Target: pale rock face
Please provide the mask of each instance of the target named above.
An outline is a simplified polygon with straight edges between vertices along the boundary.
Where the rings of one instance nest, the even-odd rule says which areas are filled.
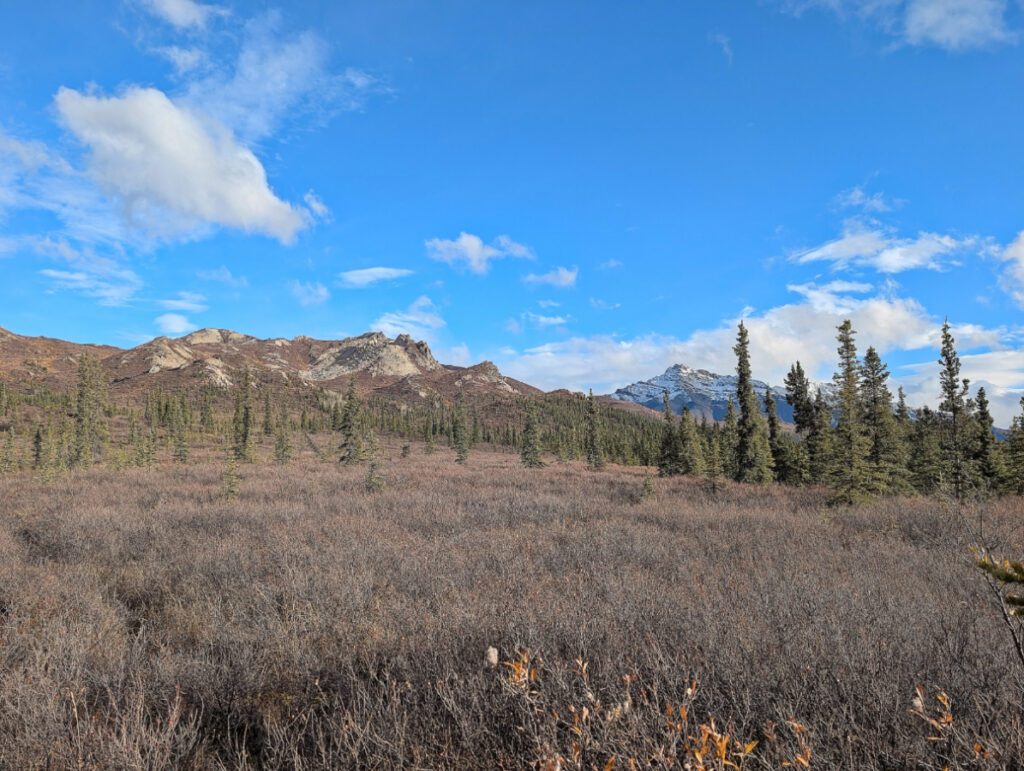
[[[149,374],[155,374],[161,371],[181,369],[195,362],[195,356],[188,346],[177,343],[173,343],[165,338],[155,340],[149,358]]]
[[[216,386],[224,388],[228,388],[232,386],[233,382],[227,374],[225,364],[219,359],[215,357],[204,360],[203,364],[206,377]]]
[[[456,381],[456,386],[462,387],[466,385],[478,384],[495,386],[500,390],[510,393],[516,393],[516,389],[502,376],[496,365],[489,361],[484,361],[477,365],[467,368],[463,376]]]
[[[401,335],[393,341],[377,331],[343,341],[320,354],[309,369],[304,374],[307,379],[317,381],[331,380],[358,372],[365,372],[373,376],[410,376],[440,368],[426,344],[413,342],[407,335]]]
[[[214,344],[218,344],[224,341],[224,331],[216,328],[205,328],[194,332],[184,337],[183,341],[189,344],[195,345]]]

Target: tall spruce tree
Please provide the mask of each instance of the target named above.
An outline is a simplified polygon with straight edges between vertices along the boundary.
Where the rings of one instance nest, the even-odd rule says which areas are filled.
[[[961,378],[961,362],[955,347],[955,342],[948,320],[943,323],[941,355],[938,362],[940,366],[941,401],[939,405],[939,412],[943,419],[941,443],[945,462],[949,471],[950,492],[959,500],[965,498],[972,485],[973,470],[969,450],[969,429],[967,403],[970,381]]]
[[[253,458],[252,441],[252,432],[254,420],[252,406],[252,376],[247,366],[242,369],[236,389],[232,431],[233,438],[232,451],[235,461],[251,462]]]
[[[860,369],[855,342],[855,332],[849,319],[837,328],[839,366],[834,378],[838,392],[838,419],[835,431],[831,480],[835,501],[843,503],[853,503],[862,498],[870,489],[866,466],[867,444],[861,419],[860,380]]]
[[[340,451],[340,461],[344,464],[349,465],[361,462],[366,454],[359,425],[361,404],[356,392],[354,378],[350,378],[340,413],[338,428],[342,436]]]
[[[730,397],[727,402],[726,412],[720,432],[717,436],[717,447],[720,458],[720,463],[723,474],[734,480],[738,474],[737,458],[738,420],[734,400]]]
[[[764,395],[764,400],[768,433],[768,441],[773,463],[774,478],[778,481],[790,483],[791,468],[790,469],[788,448],[778,415],[776,403],[771,390],[767,389]]]
[[[470,439],[466,422],[466,418],[464,406],[461,394],[456,403],[454,412],[452,418],[452,446],[454,447],[456,455],[456,462],[463,466],[468,461],[469,453],[469,443]]]
[[[887,384],[889,370],[873,347],[869,347],[865,354],[861,370],[861,399],[863,411],[863,422],[868,444],[867,461],[869,490],[877,494],[904,493],[909,491],[906,450],[901,431],[893,411],[892,397]]]
[[[1005,473],[997,441],[993,430],[994,421],[990,411],[990,406],[985,388],[979,387],[975,401],[976,407],[975,417],[977,424],[977,433],[973,455],[974,465],[986,492],[997,491],[1001,485],[1002,478]]]
[[[766,428],[758,406],[758,400],[753,388],[749,354],[749,336],[744,324],[740,321],[734,353],[737,357],[737,400],[739,407],[735,455],[736,481],[761,485],[774,479],[773,462]]]
[[[74,444],[71,456],[71,463],[76,466],[88,466],[100,458],[106,438],[106,431],[104,415],[105,403],[105,375],[97,359],[90,354],[85,354],[78,361],[78,377],[75,409]]]
[[[538,419],[535,404],[532,402],[528,405],[520,455],[522,464],[528,468],[535,469],[545,467],[541,455],[541,451]]]
[[[1006,441],[1006,463],[1007,467],[1006,480],[1006,490],[1017,495],[1024,495],[1024,396],[1020,401],[1022,412],[1013,419],[1009,435]]]
[[[675,421],[675,416],[670,403],[668,390],[663,390],[663,414],[662,437],[658,461],[659,476],[673,476],[683,473],[683,467],[681,436]]]
[[[699,475],[705,472],[705,458],[704,445],[697,426],[691,416],[688,408],[684,407],[679,423],[679,433],[681,449],[681,473],[691,475]]]
[[[598,407],[592,389],[588,393],[587,402],[585,448],[588,470],[599,470],[605,466],[605,459]]]
[[[784,381],[787,403],[792,407],[794,422],[798,435],[805,436],[812,430],[816,417],[814,402],[810,392],[810,383],[799,361],[796,361],[792,366]]]

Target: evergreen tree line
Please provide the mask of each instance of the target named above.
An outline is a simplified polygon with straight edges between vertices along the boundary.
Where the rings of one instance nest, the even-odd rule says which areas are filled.
[[[1006,442],[997,442],[989,403],[984,387],[971,398],[968,380],[961,377],[961,365],[949,323],[943,324],[939,368],[941,392],[937,409],[909,410],[902,387],[894,398],[888,383],[890,371],[872,346],[859,357],[855,332],[849,319],[837,328],[837,362],[831,398],[811,383],[799,361],[793,364],[785,380],[785,399],[793,410],[795,433],[783,430],[772,391],[768,390],[760,401],[752,386],[748,332],[741,321],[734,350],[737,357],[737,388],[722,426],[696,425],[685,410],[677,421],[665,393],[662,437],[658,465],[661,475],[691,474],[724,475],[737,481],[756,484],[823,485],[830,487],[837,502],[852,503],[867,497],[890,494],[949,495],[958,499],[1004,493],[1024,494],[1024,397],[1021,415],[1014,419]]]

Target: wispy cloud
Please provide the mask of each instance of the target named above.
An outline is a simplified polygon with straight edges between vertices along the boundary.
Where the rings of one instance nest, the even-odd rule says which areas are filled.
[[[1010,28],[1006,17],[1008,4],[1006,0],[781,0],[781,6],[786,10],[798,15],[811,8],[819,8],[834,12],[841,20],[852,17],[875,25],[901,45],[932,46],[955,52],[1014,42],[1018,35]]]
[[[447,264],[453,267],[464,267],[474,274],[484,274],[488,272],[491,262],[508,257],[527,259],[534,259],[535,255],[529,247],[515,241],[506,235],[500,235],[487,245],[479,236],[461,231],[456,239],[433,238],[426,242],[427,253],[430,258]]]
[[[372,268],[357,269],[343,272],[337,275],[342,286],[349,288],[364,288],[383,281],[394,280],[413,275],[414,271],[407,269],[387,267],[370,267]]]
[[[282,18],[280,13],[273,11],[249,21],[244,27],[241,46],[235,60],[212,67],[212,72],[189,84],[184,101],[228,127],[246,144],[257,143],[299,120],[323,124],[339,112],[361,110],[372,95],[389,90],[378,78],[355,67],[337,69],[331,66],[331,48],[324,38],[312,30],[289,36],[282,32]]]
[[[841,208],[853,208],[870,213],[882,213],[889,212],[904,202],[900,200],[890,200],[881,192],[868,193],[862,186],[855,186],[838,194],[835,199],[836,205]]]
[[[1002,253],[1001,257],[1006,264],[1000,277],[1000,285],[1014,300],[1024,310],[1024,231],[1021,231],[1016,238]]]
[[[205,28],[210,19],[220,16],[228,16],[231,12],[224,7],[196,2],[192,0],[141,0],[143,7],[162,20],[180,29],[186,29],[190,28],[201,29]]]
[[[620,303],[611,303],[602,299],[591,297],[589,300],[589,305],[596,310],[602,310],[600,311],[620,309],[621,305]]]
[[[246,288],[249,284],[248,279],[243,276],[235,276],[225,265],[218,268],[198,271],[197,276],[202,280],[222,283],[233,288]]]
[[[713,33],[708,36],[710,41],[719,47],[729,66],[732,66],[734,59],[734,54],[730,37],[722,33]]]
[[[288,287],[293,296],[302,306],[307,307],[321,305],[331,298],[330,292],[324,285],[318,282],[302,282],[294,280],[289,282]]]
[[[168,310],[174,310],[192,312],[202,312],[207,310],[206,299],[204,295],[195,292],[185,291],[179,291],[174,298],[159,300],[157,301],[160,306]]]
[[[531,273],[524,277],[524,282],[528,284],[539,285],[543,284],[553,286],[559,288],[567,288],[575,286],[579,272],[578,268],[574,267],[570,269],[563,267],[557,267],[551,271],[541,274],[535,274]]]
[[[950,235],[922,231],[914,237],[899,237],[893,228],[882,225],[876,221],[853,218],[844,223],[842,236],[821,246],[792,253],[789,258],[795,263],[830,262],[836,270],[853,266],[868,267],[882,273],[892,274],[914,269],[942,270],[955,263],[957,257],[966,254],[981,254],[991,252],[991,242],[978,236],[956,237]]]

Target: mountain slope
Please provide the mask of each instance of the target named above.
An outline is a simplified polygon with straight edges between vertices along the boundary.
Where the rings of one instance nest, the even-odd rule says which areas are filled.
[[[667,389],[672,410],[678,414],[686,407],[696,417],[719,421],[725,417],[729,400],[735,401],[737,379],[736,375],[721,375],[702,369],[694,369],[678,363],[670,367],[662,374],[648,380],[640,381],[619,389],[610,395],[610,399],[643,405],[652,409],[661,410],[663,405],[663,394]],[[771,388],[775,398],[780,419],[788,424],[793,422],[792,408],[785,400],[785,388],[777,386]],[[769,388],[768,384],[755,379],[752,384],[761,402]],[[827,399],[831,397],[833,389],[832,383],[816,384],[823,391]]]
[[[113,394],[129,396],[145,390],[212,387],[228,388],[235,383],[243,367],[248,367],[258,381],[285,388],[342,391],[353,378],[360,392],[423,400],[450,399],[460,392],[487,393],[510,396],[542,393],[537,389],[505,376],[489,361],[466,368],[439,364],[426,343],[401,334],[392,340],[378,331],[340,340],[319,340],[307,337],[263,339],[224,329],[203,329],[178,338],[160,337],[128,350],[105,346],[92,346],[45,338],[19,336],[0,327],[0,376],[14,384],[38,382],[54,388],[67,388],[74,382],[79,358],[87,352],[98,357],[108,374]]]

